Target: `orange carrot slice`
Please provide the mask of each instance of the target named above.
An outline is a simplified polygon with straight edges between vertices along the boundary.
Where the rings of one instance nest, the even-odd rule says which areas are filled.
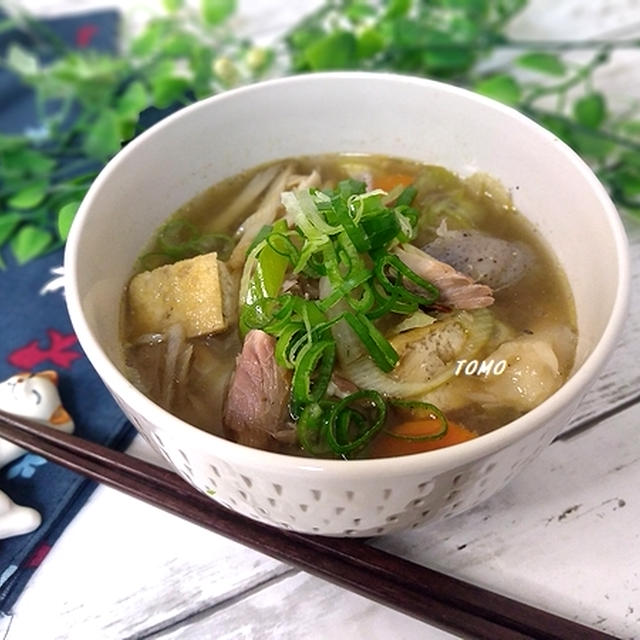
[[[399,185],[406,187],[414,182],[415,178],[409,175],[403,174],[384,174],[373,179],[373,189],[381,189],[388,192],[393,188]]]
[[[396,437],[383,432],[376,437],[368,451],[368,456],[373,458],[405,455],[433,450],[449,446],[469,440],[477,436],[473,433],[458,423],[448,421],[447,433],[443,437],[432,440],[412,440]],[[398,424],[390,430],[397,435],[413,437],[425,435],[431,432],[436,433],[441,429],[441,422],[436,418],[413,420]]]

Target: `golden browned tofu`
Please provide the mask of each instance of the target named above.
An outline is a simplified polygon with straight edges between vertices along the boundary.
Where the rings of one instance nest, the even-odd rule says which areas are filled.
[[[223,286],[228,278],[225,265],[217,260],[217,254],[215,252],[187,259],[138,274],[130,282],[128,296],[133,330],[132,334],[136,336],[148,333],[163,332],[171,326],[177,324],[182,326],[187,338],[223,331],[228,327],[229,318],[224,315],[229,303],[225,304]]]

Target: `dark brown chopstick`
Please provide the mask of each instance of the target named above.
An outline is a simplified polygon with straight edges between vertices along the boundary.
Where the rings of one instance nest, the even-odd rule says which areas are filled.
[[[491,640],[526,638],[591,640],[613,637],[427,568],[373,547],[361,540],[312,536],[283,531],[231,512],[197,491],[172,472],[133,457],[22,418],[17,418],[0,410],[0,435],[11,442],[80,473],[296,567],[419,619],[466,637]]]

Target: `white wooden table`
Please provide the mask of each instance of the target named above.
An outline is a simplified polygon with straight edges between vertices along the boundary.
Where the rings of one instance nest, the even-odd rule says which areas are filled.
[[[323,639],[335,636],[374,639],[449,638],[453,636],[322,581],[110,489],[100,486],[54,547],[15,606],[14,615],[0,631],[7,640],[51,640],[59,638],[85,640],[149,638],[160,639]],[[571,425],[584,427],[552,445],[504,490],[474,510],[444,523],[378,539],[379,547],[447,573],[625,639],[640,638],[640,371],[640,301],[634,296],[625,332],[608,367],[584,401]],[[640,3],[630,0],[532,0],[528,11],[517,20],[512,30],[521,37],[592,37],[640,22]],[[241,1],[247,30],[266,37],[290,23],[301,11],[317,4],[314,0],[285,4],[272,0]],[[615,66],[599,79],[623,99],[630,90],[640,99],[637,65],[640,55],[618,54]],[[635,291],[640,281],[640,222],[628,221]],[[112,3],[35,1],[21,3],[29,8],[53,11],[72,5],[74,9]],[[160,462],[138,438],[130,452]]]

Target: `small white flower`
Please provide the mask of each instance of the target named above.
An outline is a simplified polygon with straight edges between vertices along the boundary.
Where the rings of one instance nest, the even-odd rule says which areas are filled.
[[[36,127],[28,127],[24,129],[24,135],[29,138],[32,142],[37,143],[42,142],[48,140],[51,134],[49,127],[45,125],[43,125]]]
[[[55,277],[50,280],[40,289],[39,294],[42,295],[60,290],[64,296],[64,288],[65,284],[64,279],[64,268],[61,264],[61,266],[55,267],[50,270],[50,273],[57,277]]]

